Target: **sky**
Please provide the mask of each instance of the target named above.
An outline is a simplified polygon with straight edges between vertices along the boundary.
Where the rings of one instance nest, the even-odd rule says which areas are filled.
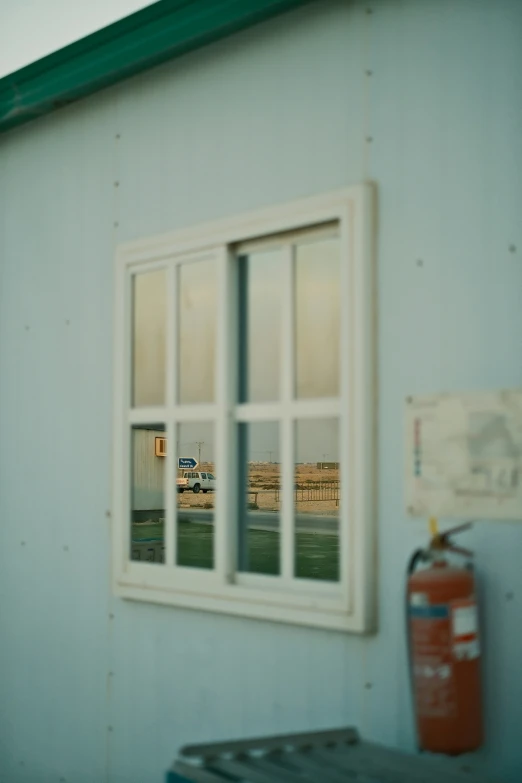
[[[328,418],[324,419],[299,420],[294,426],[295,460],[300,463],[340,462],[339,425],[336,419]],[[248,462],[272,462],[279,463],[281,459],[279,423],[273,422],[258,422],[247,425],[248,429],[246,443],[247,453],[246,458]],[[215,462],[215,436],[213,424],[205,422],[188,422],[179,425],[178,436],[179,452],[178,456],[198,458],[198,442],[202,443],[201,451],[202,461]]]
[[[152,3],[141,0],[0,0],[0,78],[52,52]]]

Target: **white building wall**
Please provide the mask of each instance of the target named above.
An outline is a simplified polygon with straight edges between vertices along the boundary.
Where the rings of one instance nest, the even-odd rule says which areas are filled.
[[[0,777],[5,781],[157,782],[182,743],[353,724],[367,737],[411,749],[412,736],[403,622],[404,569],[409,552],[427,538],[426,524],[406,521],[403,507],[402,402],[407,393],[521,386],[522,84],[522,4],[514,0],[382,0],[365,4],[324,0],[149,73],[0,138]],[[115,600],[109,592],[113,254],[116,243],[360,182],[372,177],[379,187],[379,634],[365,638]],[[522,525],[480,523],[468,539],[476,554],[483,596],[487,747],[467,763],[513,783],[521,779],[522,661]]]

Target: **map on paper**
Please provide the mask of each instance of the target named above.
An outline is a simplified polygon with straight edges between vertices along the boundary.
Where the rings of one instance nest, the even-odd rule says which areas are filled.
[[[509,520],[522,520],[522,390],[500,392],[438,395],[408,398],[406,402],[406,504],[408,513],[415,517],[436,517]]]

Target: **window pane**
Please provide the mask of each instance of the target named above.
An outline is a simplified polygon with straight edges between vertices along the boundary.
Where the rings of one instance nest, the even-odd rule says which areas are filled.
[[[242,376],[240,380],[240,402],[263,402],[279,400],[280,380],[281,307],[282,264],[283,252],[280,248],[250,253],[252,254],[240,258],[240,332],[241,336],[240,369]]]
[[[132,560],[164,563],[165,477],[165,457],[156,456],[155,439],[164,435],[164,425],[158,424],[145,427],[134,426],[131,431],[131,543],[131,551],[130,555]]]
[[[135,275],[133,279],[132,343],[133,385],[132,404],[136,407],[163,405],[165,401],[165,346],[166,324],[166,270],[162,269],[150,273]]]
[[[217,483],[216,479],[210,479],[208,471],[214,471],[214,426],[210,423],[191,422],[179,424],[177,429],[178,437],[177,447],[178,463],[182,467],[177,469],[178,524],[177,529],[177,564],[183,566],[211,569],[214,567],[214,511]],[[182,471],[183,466],[197,467],[195,471]]]
[[[336,238],[299,243],[295,249],[295,301],[296,397],[303,398],[333,397],[339,395],[340,291],[340,271],[339,242]]]
[[[238,571],[274,575],[280,573],[280,488],[279,425],[275,422],[258,422],[239,425],[240,479],[242,489],[241,506],[238,516]]]
[[[339,460],[339,421],[335,419],[307,419],[296,422],[295,511],[296,515],[295,542],[295,573],[297,577],[335,581],[339,580],[339,503],[340,499]]]
[[[217,284],[216,263],[214,258],[182,265],[179,270],[179,357],[178,361],[179,379],[179,403],[208,403],[214,401],[214,385],[217,312]]]

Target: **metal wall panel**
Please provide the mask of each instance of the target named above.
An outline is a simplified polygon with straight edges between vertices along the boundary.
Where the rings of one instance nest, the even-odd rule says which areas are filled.
[[[165,437],[165,431],[142,429],[134,429],[133,434],[133,464],[134,468],[133,477],[133,484],[132,509],[136,511],[147,510],[164,510],[165,464],[165,459],[155,455],[155,437]]]
[[[177,61],[2,137],[0,148],[0,773],[7,781],[159,781],[181,744],[352,724],[367,738],[407,748],[413,746],[403,623],[403,572],[409,552],[426,539],[427,526],[406,520],[403,507],[401,410],[404,396],[442,390],[520,386],[522,202],[520,3],[515,0],[384,0],[365,4],[326,0]],[[114,600],[109,591],[111,412],[112,257],[116,243],[356,183],[371,176],[379,187],[379,634],[371,639]],[[466,763],[515,783],[522,768],[520,741],[522,626],[520,618],[522,527],[481,524],[469,539],[478,556],[483,602],[488,747]]]

